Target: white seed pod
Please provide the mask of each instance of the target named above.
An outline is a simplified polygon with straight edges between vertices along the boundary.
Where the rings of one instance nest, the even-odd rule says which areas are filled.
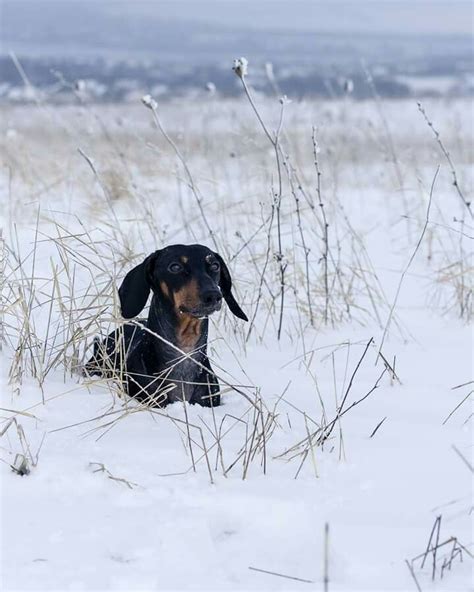
[[[148,108],[153,110],[157,109],[158,105],[157,101],[149,94],[145,95],[141,98],[142,103]]]
[[[233,69],[237,76],[241,78],[245,77],[248,73],[248,61],[245,57],[241,57],[234,60]]]
[[[80,79],[78,79],[77,81],[76,79],[74,86],[76,91],[80,92],[84,92],[86,89],[86,83],[84,80]]]

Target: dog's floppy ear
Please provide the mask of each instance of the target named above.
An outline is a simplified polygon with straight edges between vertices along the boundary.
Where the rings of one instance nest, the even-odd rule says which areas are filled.
[[[127,273],[119,289],[119,296],[121,307],[122,316],[125,318],[131,318],[136,316],[142,311],[146,304],[150,291],[151,286],[150,281],[154,264],[159,252],[158,250],[150,255],[140,264]]]
[[[232,282],[229,270],[222,258],[218,253],[214,253],[215,256],[220,264],[220,277],[219,284],[224,298],[229,308],[234,315],[243,320],[247,321],[249,320],[236,301],[232,293]]]

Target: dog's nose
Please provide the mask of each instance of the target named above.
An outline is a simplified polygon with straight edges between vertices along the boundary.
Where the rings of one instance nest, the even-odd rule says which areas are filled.
[[[209,290],[203,293],[202,296],[202,300],[204,305],[209,306],[215,306],[220,303],[222,299],[222,295],[219,291],[214,289],[215,290]]]

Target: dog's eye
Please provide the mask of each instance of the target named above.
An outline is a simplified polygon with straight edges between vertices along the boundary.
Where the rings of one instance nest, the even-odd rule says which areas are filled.
[[[219,271],[220,267],[219,263],[216,261],[210,263],[209,268],[212,272],[216,272]]]
[[[175,263],[171,263],[168,267],[168,271],[175,274],[180,273],[183,269],[182,265],[178,263],[174,262]]]

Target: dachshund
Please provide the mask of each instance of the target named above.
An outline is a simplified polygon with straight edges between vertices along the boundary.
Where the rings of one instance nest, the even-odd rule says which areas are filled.
[[[97,337],[94,341],[94,353],[83,369],[86,376],[98,375],[121,380],[128,395],[152,406],[163,407],[170,403],[182,401],[209,407],[220,406],[219,383],[212,369],[207,355],[208,317],[221,308],[223,298],[233,314],[244,321],[249,320],[232,295],[232,280],[228,269],[221,256],[203,245],[187,245],[175,244],[154,252],[126,275],[119,289],[119,297],[122,316],[126,319],[136,318],[146,305],[151,290],[152,297],[148,318],[127,323],[113,332],[102,342]]]

